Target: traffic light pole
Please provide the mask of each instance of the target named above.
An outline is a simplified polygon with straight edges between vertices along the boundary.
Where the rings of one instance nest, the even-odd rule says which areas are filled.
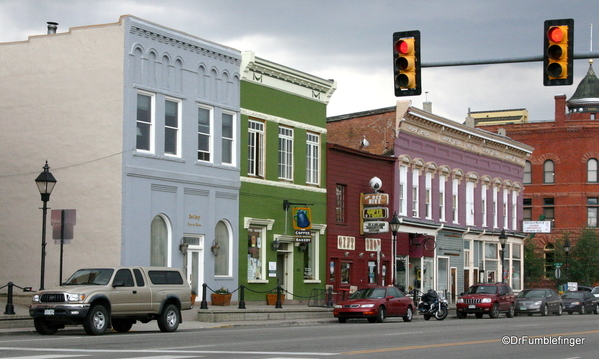
[[[474,65],[500,64],[511,63],[535,62],[539,61],[543,62],[543,56],[532,56],[528,57],[510,58],[492,60],[477,60],[448,62],[439,62],[421,63],[421,68],[444,67],[467,66]],[[599,52],[589,52],[587,53],[580,53],[573,56],[574,59],[582,59],[599,58]]]

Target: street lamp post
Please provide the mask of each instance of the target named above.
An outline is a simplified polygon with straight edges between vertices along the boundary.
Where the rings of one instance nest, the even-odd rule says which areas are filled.
[[[42,226],[42,237],[41,260],[41,269],[40,290],[44,290],[45,262],[46,233],[47,203],[49,200],[53,189],[57,181],[54,177],[49,171],[50,167],[48,165],[47,160],[43,170],[35,180],[39,190],[43,204],[42,211],[43,209]]]
[[[393,216],[393,217],[389,223],[390,228],[392,233],[392,284],[395,285],[396,267],[396,249],[397,233],[401,224],[396,211]]]
[[[500,271],[501,279],[501,283],[504,283],[504,278],[503,274],[504,268],[504,264],[505,248],[507,241],[508,237],[506,236],[505,231],[503,228],[498,238],[500,242],[501,246],[500,258],[501,262],[501,273]]]
[[[571,247],[570,243],[568,239],[567,238],[563,246],[563,249],[565,253],[566,258],[565,265],[565,275],[566,283],[568,283],[568,257]]]

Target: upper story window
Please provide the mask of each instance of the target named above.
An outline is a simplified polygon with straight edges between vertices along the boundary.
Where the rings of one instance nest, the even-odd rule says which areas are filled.
[[[425,216],[428,220],[432,218],[432,173],[430,172],[426,172],[425,175]]]
[[[551,221],[551,225],[552,229],[554,227],[555,217],[555,205],[554,198],[543,198],[543,214],[545,218],[546,221]]]
[[[452,219],[453,223],[458,223],[459,219],[458,217],[459,201],[459,179],[457,178],[453,178],[452,185]]]
[[[165,102],[165,114],[164,119],[165,123],[164,146],[164,153],[166,154],[178,156],[180,147],[180,132],[179,128],[180,124],[180,101],[166,99]]]
[[[439,177],[439,219],[442,223],[446,220],[445,211],[445,188],[446,180],[447,176],[444,174],[440,174]]]
[[[248,125],[248,175],[264,178],[264,150],[265,152],[264,122],[249,120]]]
[[[502,216],[503,224],[504,228],[509,228],[509,224],[508,220],[509,216],[509,207],[508,202],[509,198],[508,193],[509,195],[509,191],[507,188],[503,188],[503,197],[502,201],[503,203],[502,208],[503,208],[502,212]]]
[[[555,173],[554,162],[550,160],[546,160],[543,165],[544,176],[544,180],[543,183],[548,184],[553,184],[555,180]]]
[[[599,182],[598,175],[598,163],[597,159],[592,158],[587,161],[587,182],[594,183],[595,183]]]
[[[532,221],[532,199],[530,198],[523,198],[523,221]]]
[[[400,165],[399,170],[399,186],[398,190],[399,200],[399,209],[400,215],[407,215],[407,184],[408,170],[408,166],[404,165]]]
[[[234,140],[235,136],[234,132],[235,114],[223,111],[222,116],[222,163],[227,164],[233,165],[235,157],[235,142]]]
[[[306,153],[306,182],[309,184],[318,185],[320,182],[320,136],[314,133],[307,132]]]
[[[419,168],[415,168],[414,170],[413,168],[412,179],[412,216],[415,217],[419,217],[419,186],[420,174],[420,170]]]
[[[487,199],[488,187],[488,183],[483,183],[481,187],[481,207],[482,221],[482,225],[483,227],[487,227]]]
[[[281,126],[279,129],[279,138],[278,161],[278,179],[293,181],[293,129],[291,128]]]
[[[532,165],[530,161],[525,161],[524,173],[523,182],[525,184],[531,184],[532,182]]]
[[[474,225],[475,210],[474,201],[474,191],[475,183],[469,180],[466,183],[466,225]]]
[[[154,117],[154,96],[149,94],[141,93],[137,93],[137,127],[136,133],[137,137],[136,144],[136,150],[153,151],[153,128],[152,126]]]
[[[345,213],[346,209],[345,205],[346,201],[346,186],[341,184],[336,184],[336,199],[335,203],[336,213],[336,223],[345,223]]]
[[[198,107],[198,160],[205,161],[211,161],[212,145],[212,138],[211,134],[212,122],[212,112],[209,108]]]
[[[598,227],[598,220],[599,202],[599,198],[595,197],[590,197],[588,198],[587,199],[587,226],[590,227],[594,227],[594,228]]]

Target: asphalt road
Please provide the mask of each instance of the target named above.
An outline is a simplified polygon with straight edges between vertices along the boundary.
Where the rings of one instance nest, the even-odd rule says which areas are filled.
[[[599,315],[566,314],[561,316],[520,316],[509,319],[503,315],[497,319],[476,319],[472,316],[461,320],[451,316],[443,321],[424,321],[420,315],[409,323],[393,318],[381,324],[372,324],[365,321],[349,321],[345,324],[334,323],[319,324],[218,328],[187,330],[180,330],[174,333],[161,333],[152,325],[126,333],[110,333],[100,336],[88,336],[81,330],[63,331],[51,336],[42,336],[34,332],[0,334],[0,358],[39,359],[68,358],[141,358],[164,359],[191,358],[312,358],[335,357],[370,358],[558,358],[597,358],[599,345]]]

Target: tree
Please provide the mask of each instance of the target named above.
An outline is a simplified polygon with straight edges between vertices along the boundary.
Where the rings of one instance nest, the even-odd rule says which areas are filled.
[[[524,256],[524,269],[525,287],[530,287],[532,283],[536,283],[542,280],[544,276],[544,270],[545,262],[542,253],[538,249],[533,239],[534,238],[534,234],[526,237],[523,242]]]
[[[577,282],[581,285],[589,285],[591,286],[599,280],[599,241],[596,229],[590,228],[584,228],[581,233],[580,236],[572,247],[568,260],[569,264],[568,276],[569,280]]]

